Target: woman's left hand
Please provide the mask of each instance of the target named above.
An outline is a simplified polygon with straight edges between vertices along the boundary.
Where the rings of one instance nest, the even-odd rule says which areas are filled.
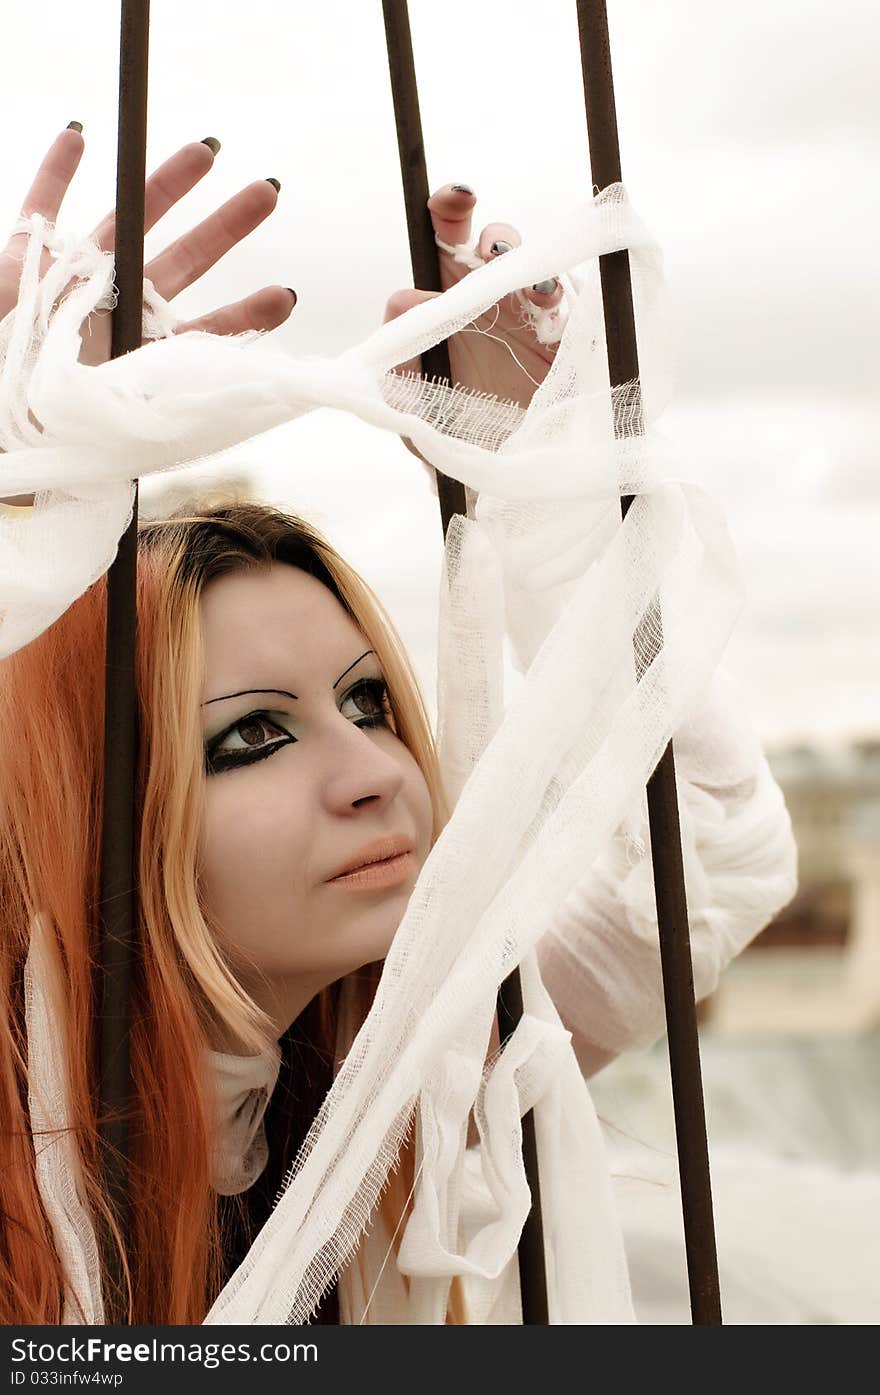
[[[551,315],[561,303],[564,291],[557,278],[506,296],[495,309],[480,317],[479,321],[451,337],[448,342],[452,382],[528,406],[536,387],[542,382],[556,353],[556,344],[540,342],[530,321],[532,309]],[[465,185],[445,185],[434,193],[428,202],[436,238],[450,246],[467,246],[471,241],[475,194]],[[473,249],[477,257],[488,262],[521,243],[517,230],[507,223],[489,223],[483,228]],[[408,289],[396,292],[388,301],[384,320],[389,321],[414,306],[440,293]],[[470,269],[441,248],[439,252],[442,288],[447,289],[468,274]],[[404,370],[420,372],[419,361],[400,366]]]

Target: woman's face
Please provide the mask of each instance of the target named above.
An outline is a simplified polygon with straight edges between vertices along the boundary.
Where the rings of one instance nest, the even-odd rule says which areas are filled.
[[[428,788],[416,761],[392,729],[380,665],[358,627],[325,585],[296,567],[274,562],[268,570],[237,571],[210,582],[201,598],[206,654],[206,676],[201,710],[206,752],[206,813],[200,839],[200,871],[207,910],[231,951],[242,985],[271,1016],[281,1034],[318,990],[349,972],[385,956],[431,844],[432,810]],[[348,865],[385,857],[369,871],[336,877]]]

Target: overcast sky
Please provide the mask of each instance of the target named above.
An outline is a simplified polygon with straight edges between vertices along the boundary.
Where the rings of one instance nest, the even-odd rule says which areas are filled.
[[[677,393],[660,426],[680,445],[687,470],[723,499],[747,577],[749,602],[728,653],[766,738],[830,740],[880,730],[880,408],[877,403],[880,248],[878,201],[880,8],[869,0],[739,0],[608,0],[624,178],[635,206],[663,246],[679,342]],[[203,4],[153,0],[148,159],[153,166],[186,140],[215,135],[223,144],[213,172],[147,240],[153,252],[253,177],[274,175],[283,183],[277,213],[177,304],[194,314],[271,281],[295,287],[300,304],[278,339],[295,354],[340,352],[372,330],[392,289],[411,283],[379,0],[256,0]],[[534,3],[415,0],[410,3],[431,184],[466,180],[478,193],[477,223],[511,220],[527,235],[531,219],[580,203],[590,186],[573,0]],[[315,520],[373,583],[397,620],[431,696],[440,524],[423,473],[397,440],[322,412],[240,450],[232,461],[258,471],[263,496]],[[88,148],[63,220],[69,229],[88,230],[113,200],[118,34],[116,0],[49,1],[5,14],[5,75],[0,96],[7,178],[0,196],[7,224],[47,143],[70,119],[83,121]]]

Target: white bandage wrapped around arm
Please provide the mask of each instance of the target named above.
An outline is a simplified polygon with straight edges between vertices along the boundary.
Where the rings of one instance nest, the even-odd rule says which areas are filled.
[[[716,988],[722,970],[792,897],[796,888],[797,853],[784,801],[730,679],[718,673],[696,715],[675,734],[674,747],[696,998],[703,998]],[[665,1021],[655,900],[646,812],[625,831],[620,830],[566,900],[551,929],[537,945],[543,980],[568,1028],[584,1074],[589,1076],[626,1048],[648,1046],[664,1032]]]

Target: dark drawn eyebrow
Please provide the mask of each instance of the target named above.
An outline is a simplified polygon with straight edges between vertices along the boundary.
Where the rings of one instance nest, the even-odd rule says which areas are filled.
[[[297,696],[284,690],[266,689],[262,690],[245,690],[208,700],[201,704],[202,707],[220,701],[224,701],[231,698],[254,694],[256,695],[273,694],[289,697],[293,700],[298,700]],[[368,649],[355,660],[339,677],[332,686],[334,691],[349,672],[368,655],[374,652]]]
[[[334,690],[342,681],[351,670],[364,658],[374,652],[370,649],[368,649],[356,660],[351,664],[346,669],[334,683],[332,686]]]
[[[220,701],[224,701],[236,697],[253,694],[273,694],[285,696],[294,700],[298,700],[297,696],[284,690],[279,690],[270,689],[266,690],[245,690],[208,700],[200,705],[205,706]]]

